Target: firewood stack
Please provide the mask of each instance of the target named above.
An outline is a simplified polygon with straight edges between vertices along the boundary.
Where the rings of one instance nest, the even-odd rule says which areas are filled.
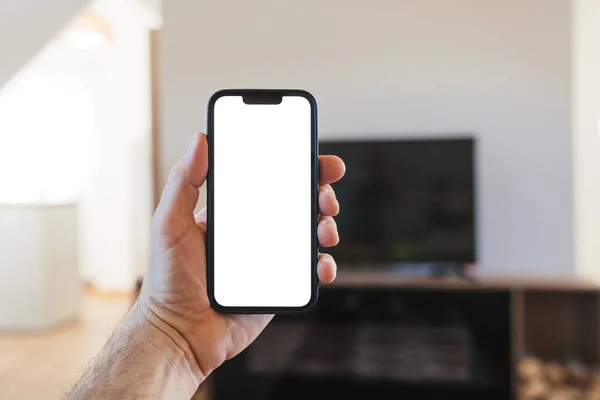
[[[529,356],[522,359],[519,364],[518,371],[520,381],[519,400],[600,400],[600,371],[588,367],[582,363],[575,361],[566,363],[546,362],[536,357]]]

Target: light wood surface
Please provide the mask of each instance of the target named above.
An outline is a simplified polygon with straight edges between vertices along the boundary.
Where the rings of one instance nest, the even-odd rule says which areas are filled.
[[[21,400],[37,400],[60,399],[80,377],[83,369],[99,351],[130,306],[130,296],[114,296],[108,297],[87,295],[84,299],[81,316],[78,320],[50,332],[6,333],[0,332],[0,399]]]
[[[412,277],[396,273],[352,272],[340,272],[333,284],[327,287],[390,287],[423,289],[458,290],[518,290],[595,291],[600,290],[600,286],[596,283],[584,280],[556,278],[522,277],[517,278],[507,277],[483,277],[473,276],[468,279],[460,277]]]

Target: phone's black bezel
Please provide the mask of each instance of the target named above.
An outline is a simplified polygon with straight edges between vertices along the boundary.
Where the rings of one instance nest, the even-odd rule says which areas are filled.
[[[317,104],[315,98],[307,91],[295,89],[225,89],[214,93],[209,100],[207,114],[207,131],[209,164],[207,182],[207,230],[206,239],[207,271],[207,292],[211,306],[220,313],[237,314],[279,314],[302,313],[310,311],[316,304],[318,299],[319,283],[317,272],[317,267],[319,246],[317,237],[318,213],[318,191],[319,185],[317,114]],[[213,179],[214,169],[214,146],[215,142],[214,129],[214,107],[218,99],[227,96],[247,96],[255,99],[264,97],[267,105],[272,97],[283,96],[299,96],[308,100],[311,108],[311,225],[311,296],[309,301],[306,305],[299,307],[267,307],[261,306],[239,307],[222,306],[216,300],[214,294],[214,260],[213,255],[214,249],[213,226],[215,222],[214,217]]]

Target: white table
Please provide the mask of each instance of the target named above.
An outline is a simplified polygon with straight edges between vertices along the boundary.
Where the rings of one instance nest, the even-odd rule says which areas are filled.
[[[80,308],[83,289],[79,268],[77,222],[77,204],[23,205],[0,204],[0,330],[8,331],[43,330],[77,318]]]

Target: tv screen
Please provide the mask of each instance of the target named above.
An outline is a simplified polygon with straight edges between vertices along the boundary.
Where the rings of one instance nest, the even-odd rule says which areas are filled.
[[[341,240],[337,247],[323,250],[333,255],[338,263],[371,266],[378,264],[437,263],[475,263],[474,144],[473,139],[455,139],[433,140],[428,139],[418,140],[320,142],[320,154],[332,154],[340,156],[346,164],[346,174],[342,180],[333,184],[340,206],[340,213],[336,218]]]

